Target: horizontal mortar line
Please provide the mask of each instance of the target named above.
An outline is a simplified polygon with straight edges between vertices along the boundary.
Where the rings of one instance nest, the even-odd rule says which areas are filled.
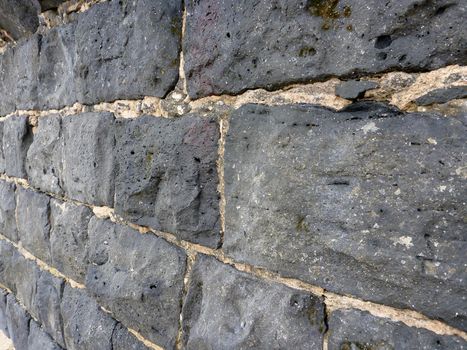
[[[0,241],[5,241],[9,243],[26,259],[34,262],[40,270],[47,272],[56,277],[61,279],[71,287],[75,289],[80,289],[87,290],[86,286],[66,276],[57,269],[48,265],[47,263],[36,257],[32,253],[25,249],[22,245],[15,242],[0,233]],[[112,314],[112,312],[106,309],[102,306],[98,304],[101,310],[110,315],[113,319],[122,324],[129,332],[133,334],[142,342],[149,347],[155,350],[164,350],[163,348],[156,344],[150,341],[145,338],[139,333],[131,328],[127,327]],[[7,290],[14,295],[14,293],[8,288],[0,284],[0,287]],[[42,324],[39,320],[35,319],[38,323]],[[27,309],[22,303],[23,308]]]
[[[284,277],[278,273],[270,271],[264,268],[239,262],[225,255],[223,251],[207,247],[186,241],[179,238],[173,234],[160,231],[148,227],[135,224],[124,219],[115,213],[113,208],[105,207],[99,207],[70,200],[71,202],[90,207],[98,218],[109,218],[112,222],[127,226],[136,230],[142,234],[152,234],[164,240],[185,250],[187,254],[196,253],[212,256],[221,262],[234,268],[239,271],[253,275],[261,279],[282,284],[294,289],[306,291],[319,296],[323,296],[332,310],[354,308],[368,312],[378,317],[387,318],[394,321],[403,323],[411,327],[422,328],[429,330],[440,335],[452,335],[460,337],[467,341],[467,332],[460,330],[441,321],[430,318],[420,312],[408,309],[402,309],[370,301],[359,299],[350,295],[340,294],[328,291],[321,287],[294,278]],[[22,185],[28,181],[22,179],[12,178],[4,175],[0,175],[0,179],[6,179],[11,182],[18,180],[17,184]],[[37,192],[48,194],[47,193],[28,187]],[[68,201],[66,198],[57,198],[63,201]]]

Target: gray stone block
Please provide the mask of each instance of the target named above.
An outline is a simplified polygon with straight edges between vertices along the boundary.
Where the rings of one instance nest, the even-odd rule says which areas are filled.
[[[84,283],[87,264],[86,257],[88,241],[88,235],[87,230],[89,221],[92,216],[92,211],[88,208],[82,205],[77,205],[53,199],[51,201],[51,213],[50,218],[51,222],[50,243],[52,265],[65,275],[80,283]]]
[[[112,342],[113,346],[112,350],[149,350],[149,348],[147,347],[134,336],[130,334],[128,330],[119,323],[118,323],[113,333],[112,338]]]
[[[35,188],[42,191],[55,193],[59,195],[63,195],[62,182],[62,153],[64,140],[61,136],[61,118],[55,115],[52,115],[39,118],[37,128],[32,143],[27,152],[26,163],[26,170],[29,183]]]
[[[16,250],[13,245],[4,240],[0,240],[0,284],[6,287],[14,293],[16,292],[15,277],[15,268],[14,264],[17,254],[18,254]]]
[[[9,332],[9,336],[13,343],[16,350],[29,350],[28,345],[29,325],[31,318],[27,312],[19,305],[12,294],[7,295],[7,304],[6,311],[8,328]]]
[[[15,191],[16,187],[15,184],[0,180],[0,234],[5,236],[11,240],[16,242],[18,240],[18,236],[16,224],[16,217],[15,213],[16,209],[16,198]]]
[[[435,103],[440,104],[445,103],[451,100],[455,99],[459,99],[467,97],[467,86],[458,86],[460,87],[442,88],[433,90],[422,96],[418,98],[414,101],[417,105],[422,106],[430,105]]]
[[[87,295],[85,290],[72,288],[67,284],[64,289],[61,306],[61,310],[64,330],[64,337],[67,349],[72,350],[112,350],[112,334],[116,326],[116,321],[100,309],[94,300]]]
[[[45,262],[50,263],[50,246],[49,242],[50,228],[49,216],[50,212],[50,199],[47,195],[28,189],[17,187],[17,225],[19,238],[24,248],[37,257]]]
[[[30,321],[30,326],[28,340],[28,350],[58,350],[63,349],[55,342],[54,342],[52,338],[42,329],[38,323],[33,320]]]
[[[7,318],[6,311],[7,301],[6,296],[7,298],[8,293],[5,289],[0,289],[0,332],[2,332],[7,336],[9,335],[8,331]]]
[[[114,126],[114,118],[111,113],[106,112],[102,113],[85,113],[78,115],[64,117],[62,121],[63,148],[62,159],[63,168],[58,172],[62,174],[62,187],[68,197],[88,204],[113,206],[114,188],[114,147],[115,143]]]
[[[355,103],[340,112],[304,105],[273,107],[250,105],[241,108],[232,115],[226,142],[225,157],[226,230],[223,249],[236,260],[267,268],[286,276],[298,278],[336,292],[348,294],[380,303],[417,310],[433,318],[440,319],[456,327],[467,329],[465,306],[465,271],[466,227],[463,203],[466,193],[465,183],[466,125],[466,118],[446,118],[428,114],[405,114],[381,104],[371,103]]]
[[[29,35],[35,32],[39,25],[39,18],[40,6],[37,0],[0,0],[0,28],[4,29],[16,40]]]
[[[321,299],[306,292],[295,290],[275,283],[264,281],[223,264],[211,257],[198,255],[193,271],[187,296],[183,309],[183,341],[185,349],[322,349],[323,334],[326,330],[324,305]]]
[[[388,319],[374,316],[367,312],[353,309],[348,309],[344,310],[338,310],[332,313],[329,320],[329,327],[328,350],[377,349],[383,350],[387,349],[410,350],[414,349],[427,350],[435,350],[446,349],[459,350],[467,348],[467,342],[461,338],[453,336],[439,335],[425,329],[419,328],[411,327],[399,322],[394,322]]]
[[[2,120],[0,120],[0,173],[4,173],[5,171],[5,159],[3,149],[3,137],[4,121]],[[0,69],[1,71],[1,67],[0,65]]]
[[[146,116],[131,120],[118,120],[116,133],[118,173],[116,183],[116,212],[131,221],[163,231],[173,233],[182,239],[212,247],[217,247],[220,241],[219,206],[219,195],[217,191],[217,170],[216,165],[219,133],[217,121],[212,118],[202,118],[191,115],[176,119],[157,118]]]
[[[16,298],[32,315],[36,317],[38,316],[35,310],[35,300],[38,287],[37,284],[40,278],[41,272],[35,262],[27,259],[22,255],[18,253],[15,253],[10,263],[12,272],[10,276],[11,282],[14,286],[13,290]]]
[[[113,315],[127,327],[134,329],[150,340],[165,348],[174,348],[178,329],[186,256],[182,250],[151,234],[142,234],[128,227],[115,224],[107,220],[92,218],[89,225],[89,265],[86,276],[86,286],[92,296],[96,298],[99,304],[111,311]]]
[[[187,20],[183,46],[189,95],[194,98],[215,94],[235,94],[250,88],[263,88],[270,89],[288,84],[322,79],[332,76],[358,76],[391,70],[419,71],[437,68],[450,64],[465,63],[467,45],[464,39],[465,33],[460,29],[467,20],[467,6],[465,2],[453,2],[449,0],[422,1],[416,0],[392,0],[388,1],[372,0],[326,1],[316,0],[304,1],[298,0],[275,2],[264,0],[258,1],[240,0],[187,1]]]
[[[365,92],[369,90],[377,88],[378,84],[376,82],[368,81],[364,81],[350,80],[341,83],[335,87],[335,91],[336,95],[346,99],[355,99],[363,97]]]
[[[10,176],[22,178],[26,178],[25,163],[27,151],[32,141],[32,134],[28,125],[28,118],[25,116],[14,116],[6,119],[3,123],[3,152],[5,160],[5,173]]]

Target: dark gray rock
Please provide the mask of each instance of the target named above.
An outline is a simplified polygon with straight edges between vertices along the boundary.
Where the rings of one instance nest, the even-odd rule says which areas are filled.
[[[146,116],[131,120],[118,120],[116,134],[118,171],[116,183],[116,212],[129,220],[139,224],[149,226],[155,229],[172,233],[183,239],[216,248],[220,241],[219,206],[219,198],[217,190],[217,170],[216,165],[219,134],[219,128],[215,119],[190,116],[175,119],[157,118]]]
[[[48,263],[51,261],[50,256],[49,238],[50,230],[49,214],[50,212],[50,198],[44,194],[36,192],[32,190],[19,187],[17,189],[17,215],[18,235],[25,249],[26,249],[35,256]]]
[[[16,250],[13,245],[6,241],[0,239],[0,285],[4,286],[15,293],[16,292],[15,277],[16,276],[15,269],[15,262],[19,253]]]
[[[28,125],[28,118],[25,116],[13,116],[4,120],[3,131],[3,152],[5,160],[5,173],[10,176],[22,178],[26,178],[25,166],[26,154],[32,141],[32,134]]]
[[[368,81],[364,81],[351,80],[340,83],[335,89],[336,95],[346,99],[355,99],[363,97],[365,92],[369,90],[377,88],[378,86],[377,82]]]
[[[467,86],[461,86],[457,87],[445,88],[437,89],[433,90],[422,96],[418,98],[414,101],[417,105],[422,106],[430,105],[435,103],[440,104],[445,103],[451,100],[455,99],[459,99],[467,97]]]
[[[11,240],[16,242],[18,240],[18,236],[16,224],[16,218],[15,214],[16,206],[15,184],[0,180],[0,234],[5,236]]]
[[[63,327],[61,317],[60,305],[64,283],[63,279],[54,276],[48,272],[44,271],[41,271],[40,276],[37,280],[36,285],[36,292],[32,309],[30,309],[31,314],[37,318],[41,322],[42,326],[47,333],[54,338],[57,343],[64,347],[65,347],[63,332]],[[27,282],[31,283],[31,279]],[[42,348],[34,348],[38,350]]]
[[[117,324],[112,336],[112,342],[113,346],[112,350],[150,350],[142,343],[125,328],[120,324]]]
[[[116,326],[116,321],[101,310],[93,299],[89,297],[83,289],[76,289],[72,288],[67,284],[64,289],[61,307],[65,341],[67,350],[112,350],[112,334]]]
[[[5,159],[3,149],[3,135],[4,121],[2,120],[0,120],[0,173],[4,173],[5,171]],[[1,66],[0,68],[1,70]]]
[[[36,264],[31,260],[26,259],[22,254],[15,253],[10,263],[11,265],[10,283],[14,286],[13,290],[16,298],[31,314],[37,317],[37,313],[35,311],[35,299],[37,291],[37,283],[40,277],[41,272]]]
[[[82,205],[77,205],[52,199],[51,202],[51,217],[50,244],[52,265],[65,275],[80,283],[84,283],[87,264],[86,259],[88,236],[87,230],[89,221],[92,216],[92,211],[88,208]]]
[[[16,40],[35,32],[39,25],[39,18],[40,6],[37,0],[0,0],[0,28],[4,29]]]
[[[62,119],[63,155],[62,160],[63,168],[58,172],[62,174],[62,187],[68,197],[88,204],[113,206],[114,188],[114,147],[115,143],[114,126],[114,118],[111,113],[106,112],[102,113],[84,113],[79,115],[67,116]]]
[[[98,4],[80,16],[76,29],[75,37],[77,50],[76,57],[75,73],[79,94],[78,100],[88,104],[119,99],[133,99],[142,97],[146,95],[162,97],[173,88],[178,79],[180,41],[182,18],[181,1],[151,0],[140,0],[126,2],[112,1],[108,3]]]
[[[367,312],[353,309],[339,310],[332,313],[329,320],[329,327],[328,350],[335,350],[374,349],[383,350],[390,349],[407,350],[418,349],[423,350],[460,349],[467,349],[467,342],[460,338],[452,336],[439,335],[427,330],[421,328],[409,327],[402,323],[398,322],[394,322],[388,319],[376,317]]]
[[[89,225],[89,265],[86,276],[86,287],[99,304],[110,310],[114,316],[126,326],[139,332],[145,337],[166,348],[173,348],[177,337],[186,255],[182,250],[151,234],[142,234],[128,227],[115,224],[107,220],[101,220],[93,217]]]
[[[28,340],[28,350],[58,350],[62,349],[58,344],[54,342],[52,338],[40,327],[38,323],[33,320],[30,321],[30,326]]]
[[[440,319],[456,327],[467,329],[467,314],[465,310],[466,272],[464,268],[467,233],[463,203],[466,196],[465,169],[461,159],[466,154],[467,136],[465,118],[446,118],[428,114],[405,114],[381,104],[371,103],[354,103],[341,112],[305,105],[274,107],[248,105],[237,110],[232,116],[226,141],[225,156],[226,229],[223,246],[227,254],[236,260],[267,268],[323,287],[330,290],[402,308],[415,309],[433,318]]]
[[[221,93],[235,94],[247,89],[263,87],[269,89],[288,84],[323,79],[330,76],[355,76],[392,70],[424,70],[438,68],[448,64],[465,63],[467,48],[464,32],[460,29],[467,20],[467,6],[465,2],[445,0],[426,1],[414,0],[392,0],[388,1],[370,0],[329,1],[315,0],[270,1],[228,0],[187,1],[186,33],[184,37],[184,56],[189,95],[194,98]]]
[[[7,299],[8,292],[5,290],[0,288],[0,332],[2,332],[7,336],[9,335],[8,331],[7,318],[6,311],[7,301],[6,297]]]
[[[67,0],[39,0],[39,1],[41,8],[42,11],[46,11],[51,9],[55,9],[61,4]]]
[[[282,285],[264,281],[223,264],[211,257],[198,255],[193,271],[187,296],[183,309],[183,341],[185,349],[322,349],[323,334],[326,330],[324,305],[321,299],[308,293],[292,289]]]
[[[7,295],[7,304],[6,311],[8,328],[9,332],[9,336],[12,341],[16,350],[29,350],[28,345],[29,325],[31,318],[27,313],[17,302],[12,294]]]
[[[62,186],[61,182],[62,162],[63,138],[61,138],[61,118],[55,115],[38,118],[38,126],[34,135],[33,141],[27,152],[26,163],[26,170],[29,182],[34,188],[42,191],[55,193],[61,195],[63,194]]]

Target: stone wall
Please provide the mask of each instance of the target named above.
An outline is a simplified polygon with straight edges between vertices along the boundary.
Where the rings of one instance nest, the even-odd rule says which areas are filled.
[[[0,281],[0,329],[19,350],[54,349],[321,349],[326,350],[467,349],[467,76],[467,2],[459,0],[256,0],[146,0],[120,1],[0,0]]]

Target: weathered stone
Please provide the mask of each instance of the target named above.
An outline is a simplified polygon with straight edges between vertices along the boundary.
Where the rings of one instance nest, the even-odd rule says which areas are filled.
[[[114,316],[126,326],[136,330],[149,339],[166,348],[173,348],[177,335],[186,256],[181,249],[171,245],[162,239],[150,234],[142,235],[139,232],[125,226],[115,224],[107,220],[101,220],[93,217],[89,225],[89,265],[86,277],[86,287],[101,305],[110,310]]]
[[[32,135],[28,126],[28,121],[26,116],[15,116],[8,118],[4,121],[3,132],[3,152],[5,160],[5,173],[10,176],[22,178],[26,177],[25,167],[26,153],[32,141]]]
[[[61,307],[66,348],[70,350],[112,350],[112,335],[113,331],[116,326],[116,322],[108,315],[103,312],[92,298],[88,297],[85,291],[81,289],[73,289],[67,284],[64,289]]]
[[[364,81],[351,80],[340,83],[338,86],[337,84],[335,91],[337,96],[347,99],[355,99],[363,97],[365,92],[368,90],[374,89],[378,87],[378,83],[371,81]]]
[[[329,329],[328,350],[378,349],[382,350],[391,349],[406,350],[417,349],[424,350],[447,349],[465,349],[467,346],[467,342],[460,338],[453,336],[439,335],[427,330],[421,328],[409,327],[402,323],[398,322],[394,322],[388,319],[376,317],[367,312],[353,309],[339,310],[332,313],[329,320]]]
[[[52,338],[43,330],[40,327],[38,323],[31,319],[30,324],[28,340],[28,350],[59,350],[62,348],[58,344],[54,342]]]
[[[188,293],[183,310],[183,340],[186,349],[322,349],[323,334],[326,330],[324,306],[321,299],[305,292],[291,289],[282,285],[264,281],[223,264],[211,257],[199,255],[194,267]]]
[[[28,350],[29,323],[31,319],[27,313],[17,302],[12,294],[8,294],[7,299],[7,304],[6,311],[8,328],[9,332],[9,336],[12,341],[16,350]]]
[[[120,324],[117,324],[112,336],[112,342],[113,346],[112,350],[150,350],[142,343],[125,328]]]
[[[16,298],[32,315],[37,317],[37,313],[35,311],[35,299],[37,291],[37,283],[40,277],[41,272],[37,266],[33,261],[27,259],[22,255],[16,252],[15,253],[11,262],[10,284],[15,287],[12,288]]]
[[[430,105],[435,103],[439,104],[447,102],[454,99],[458,99],[467,97],[467,86],[460,86],[458,87],[445,88],[437,89],[433,90],[422,96],[418,98],[414,101],[417,105],[423,106]]]
[[[87,228],[89,221],[92,216],[92,211],[88,208],[82,205],[76,205],[52,199],[51,202],[51,213],[50,218],[51,222],[50,243],[52,265],[64,274],[78,282],[84,283],[87,264],[86,257],[88,238]]]
[[[17,189],[17,225],[19,238],[25,248],[32,254],[46,262],[50,263],[50,249],[49,244],[50,224],[49,220],[50,206],[50,198],[44,194],[36,192],[32,190],[19,187]]]
[[[0,122],[0,173],[4,173],[5,171],[5,159],[3,149],[3,133],[4,123],[1,119]],[[1,66],[0,68],[1,70]]]
[[[56,277],[45,271],[41,271],[40,276],[37,280],[36,292],[32,309],[30,309],[31,314],[37,318],[41,323],[44,330],[54,338],[56,342],[65,348],[65,344],[63,334],[63,327],[61,319],[61,309],[60,311],[61,294],[64,287],[64,281],[61,279]],[[29,280],[27,281],[30,283],[33,281]],[[34,348],[38,350],[42,348]]]
[[[63,147],[63,168],[58,172],[62,174],[62,187],[68,197],[88,204],[113,206],[114,186],[114,153],[113,149],[115,144],[114,125],[114,116],[110,113],[85,113],[75,116],[67,116],[62,119]]]
[[[34,135],[33,141],[27,152],[26,163],[26,170],[29,182],[33,187],[42,191],[51,192],[61,195],[63,194],[61,181],[63,138],[61,138],[61,118],[54,115],[38,118],[38,126]]]
[[[399,307],[414,309],[463,329],[467,329],[467,313],[465,307],[465,254],[467,233],[462,202],[466,196],[465,165],[461,160],[467,149],[466,118],[446,118],[428,114],[406,114],[377,103],[355,103],[340,112],[307,105],[272,107],[251,105],[240,108],[232,116],[226,141],[225,156],[226,229],[223,246],[227,254],[239,261],[267,268],[323,287],[330,290]]]
[[[16,218],[15,213],[16,207],[15,184],[0,180],[0,233],[10,239],[16,242],[18,239],[16,224]]]
[[[39,25],[39,18],[40,6],[37,0],[0,0],[0,27],[6,30],[13,39],[17,40],[23,37],[31,34],[35,32]]]
[[[213,94],[235,94],[247,89],[263,87],[269,89],[293,83],[321,79],[331,76],[355,76],[391,70],[424,70],[438,68],[445,65],[465,62],[467,47],[461,27],[467,20],[467,6],[464,1],[455,3],[449,0],[424,1],[414,0],[392,0],[388,1],[370,0],[327,1],[317,0],[304,1],[298,0],[275,2],[265,0],[255,1],[243,0],[206,0],[187,2],[186,33],[184,37],[184,56],[189,95],[196,98]]]
[[[191,116],[175,119],[156,118],[147,116],[131,120],[118,120],[116,133],[118,173],[116,183],[116,199],[115,208],[117,213],[136,223],[149,226],[155,229],[172,233],[183,239],[216,248],[220,241],[219,206],[219,196],[217,190],[217,173],[216,164],[219,134],[218,125],[215,119]]]
[[[0,289],[0,332],[2,332],[7,336],[9,335],[8,330],[7,321],[6,308],[7,304],[7,300],[6,298],[8,294],[4,289]]]
[[[6,241],[0,239],[0,284],[6,287],[15,293],[16,292],[15,279],[15,260],[18,253],[17,252],[13,245]]]
[[[173,88],[178,78],[178,67],[182,18],[181,1],[151,0],[140,0],[124,2],[114,1],[96,5],[79,17],[75,35],[76,45],[76,57],[75,74],[80,95],[78,101],[90,104],[102,101],[112,101],[118,99],[131,99],[140,98],[146,95],[162,97]]]

